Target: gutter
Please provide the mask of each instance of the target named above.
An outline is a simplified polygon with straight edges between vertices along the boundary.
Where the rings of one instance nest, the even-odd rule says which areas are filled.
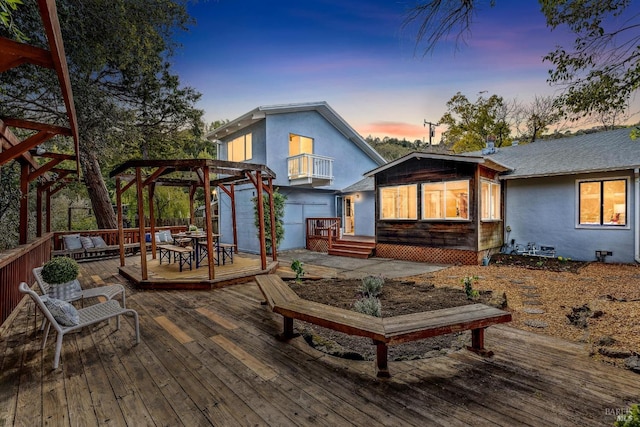
[[[634,257],[636,262],[640,264],[640,168],[634,168],[634,204],[635,202],[634,211],[634,218],[635,222],[634,233]]]

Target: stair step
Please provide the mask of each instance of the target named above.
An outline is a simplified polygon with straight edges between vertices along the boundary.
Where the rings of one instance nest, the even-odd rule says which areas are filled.
[[[358,250],[371,251],[376,246],[367,246],[356,244],[350,244],[342,242],[340,243],[334,243],[331,248],[338,249],[349,249]]]
[[[351,245],[355,246],[364,247],[375,248],[376,244],[375,242],[362,241],[350,240],[345,240],[339,239],[334,241],[334,245],[338,244],[341,245]]]
[[[338,248],[338,249],[333,248],[328,251],[328,255],[343,256],[348,257],[365,259],[371,257],[371,250],[366,251],[360,250],[342,249]]]

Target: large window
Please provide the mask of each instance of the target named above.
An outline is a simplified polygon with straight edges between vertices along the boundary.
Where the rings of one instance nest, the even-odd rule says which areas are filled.
[[[612,180],[590,181],[582,181],[578,183],[579,189],[579,225],[603,225],[626,226],[627,210],[626,189],[627,183],[627,179],[614,179]]]
[[[501,218],[500,207],[500,186],[499,184],[487,181],[481,181],[481,220],[498,220]]]
[[[417,219],[417,185],[406,185],[380,188],[380,219]]]
[[[289,134],[289,158],[301,154],[313,154],[313,139],[308,137],[303,136],[294,134]]]
[[[459,181],[453,181],[422,184],[423,203],[422,204],[422,219],[428,219],[463,220],[469,220],[469,180],[461,180]]]
[[[227,160],[232,161],[239,162],[249,160],[252,158],[252,134],[248,133],[250,134],[243,135],[232,140],[227,143]]]

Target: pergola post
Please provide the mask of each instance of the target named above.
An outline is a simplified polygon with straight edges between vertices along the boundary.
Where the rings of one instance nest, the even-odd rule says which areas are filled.
[[[148,198],[150,221],[150,227],[151,245],[152,259],[156,259],[157,244],[155,237],[156,228],[155,219],[154,201],[155,191],[155,183],[151,182],[148,187]]]
[[[276,231],[275,216],[275,212],[274,193],[272,183],[272,179],[270,176],[268,179],[268,192],[269,196],[270,216],[270,221],[272,248],[272,260],[277,262]]]
[[[42,188],[38,184],[36,192],[36,222],[37,220],[36,229],[36,236],[41,238],[42,234],[42,228],[43,212],[43,201]]]
[[[147,252],[146,249],[145,232],[144,209],[143,188],[142,176],[140,167],[136,167],[136,182],[137,202],[138,216],[139,220],[138,222],[140,246],[141,266],[141,277],[143,281],[148,279],[147,261],[146,256]],[[155,239],[151,238],[152,242]]]
[[[255,182],[257,197],[256,195],[257,201],[256,200],[257,205],[259,221],[259,239],[260,243],[261,263],[261,267],[263,270],[266,269],[266,249],[265,234],[264,215],[263,196],[262,175],[260,171],[256,171]],[[273,249],[273,241],[272,243],[272,251]]]
[[[236,253],[238,252],[237,237],[237,227],[236,212],[235,189],[235,185],[231,183],[230,188],[230,194],[232,217],[232,228],[233,236],[234,252]],[[220,205],[219,208],[220,210]]]
[[[19,244],[26,244],[28,239],[28,201],[29,183],[28,179],[29,173],[29,165],[26,163],[21,163],[21,172],[20,189],[21,193],[20,204],[20,216],[19,239]]]
[[[215,271],[213,253],[213,241],[211,221],[211,203],[210,174],[210,170],[208,166],[204,166],[203,169],[203,177],[205,213],[205,217],[207,240],[207,252],[209,271],[209,279],[212,280],[215,278]]]
[[[116,178],[116,198],[117,210],[118,232],[119,255],[120,261],[120,266],[125,266],[124,241],[124,222],[123,217],[122,198],[121,179],[118,175]]]

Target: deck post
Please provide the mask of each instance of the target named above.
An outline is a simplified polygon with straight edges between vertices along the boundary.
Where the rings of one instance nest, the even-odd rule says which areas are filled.
[[[388,347],[386,343],[379,341],[373,341],[376,346],[376,353],[377,373],[377,377],[382,378],[390,378],[390,373],[388,367]]]

